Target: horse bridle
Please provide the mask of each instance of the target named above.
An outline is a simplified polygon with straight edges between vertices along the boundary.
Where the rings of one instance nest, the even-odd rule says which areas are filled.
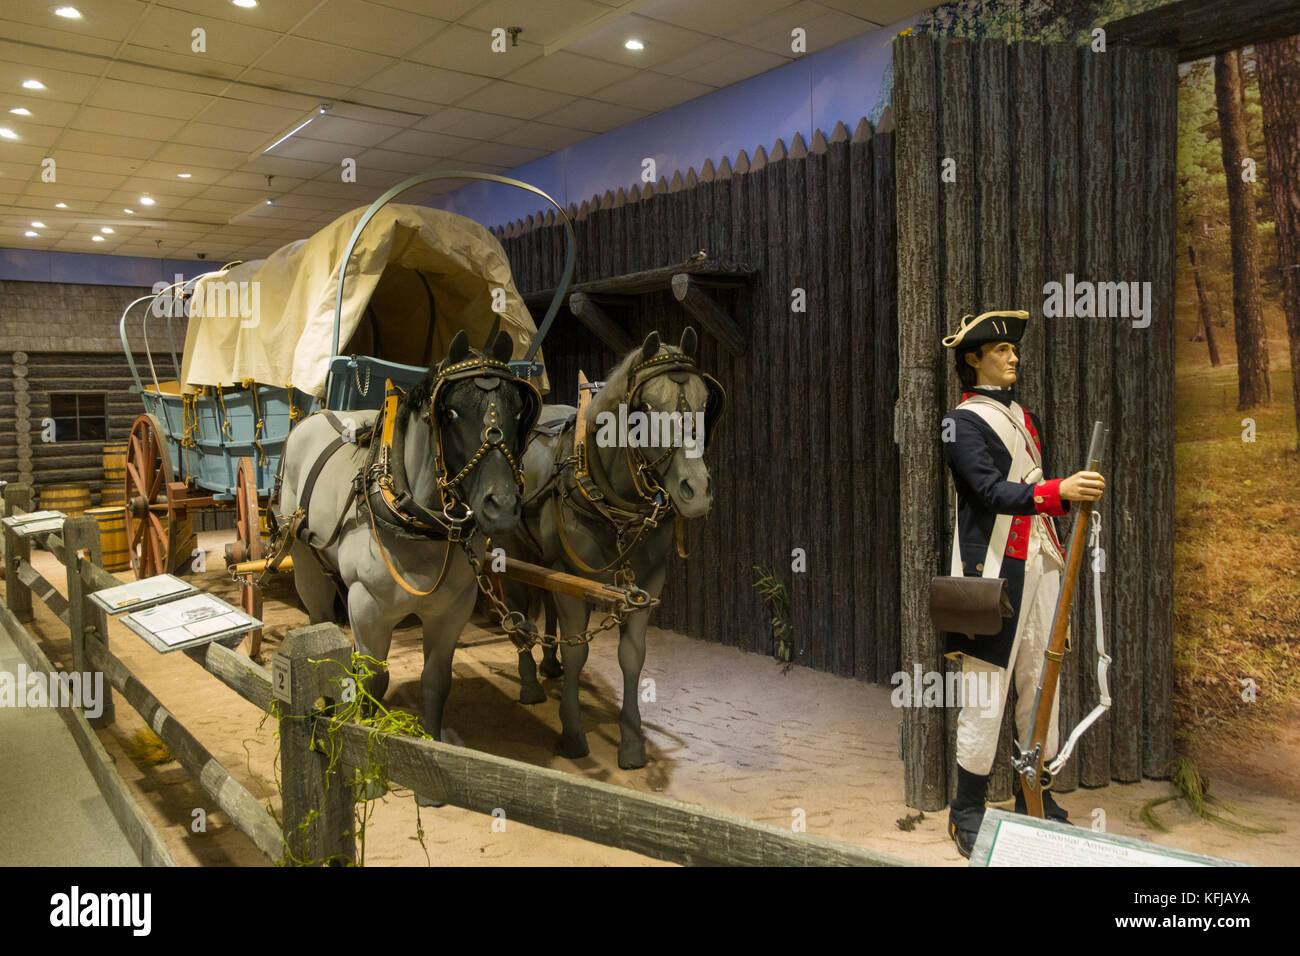
[[[438,370],[431,395],[420,416],[431,429],[435,450],[435,473],[442,509],[440,514],[425,508],[413,499],[406,479],[400,446],[404,444],[404,422],[398,422],[401,391],[389,383],[383,413],[379,449],[373,454],[364,480],[376,489],[386,512],[384,524],[401,534],[413,537],[445,537],[455,541],[472,535],[473,511],[459,493],[464,481],[494,448],[506,457],[518,488],[523,492],[524,476],[518,454],[507,445],[495,397],[489,400],[479,447],[456,474],[448,478],[439,408],[445,390],[456,383],[471,378],[483,391],[493,391],[505,382],[519,387],[524,406],[519,416],[518,434],[527,437],[541,412],[541,395],[531,382],[516,375],[507,364],[474,350],[469,358]]]

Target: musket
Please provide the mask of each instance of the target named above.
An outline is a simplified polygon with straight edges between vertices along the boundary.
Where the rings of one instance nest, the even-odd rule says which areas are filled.
[[[1043,792],[1051,786],[1053,775],[1044,765],[1044,751],[1057,689],[1058,679],[1066,648],[1071,607],[1088,537],[1088,528],[1094,501],[1075,502],[1077,509],[1068,545],[1065,571],[1054,615],[1051,637],[1035,695],[1034,716],[1031,734],[1027,742],[1018,746],[1019,756],[1013,759],[1013,767],[1019,775],[1028,815],[1044,818]],[[1098,420],[1094,425],[1088,455],[1087,471],[1100,471],[1104,441],[1108,433]]]

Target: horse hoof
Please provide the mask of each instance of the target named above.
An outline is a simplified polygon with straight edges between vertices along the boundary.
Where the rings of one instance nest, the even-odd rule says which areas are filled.
[[[415,796],[417,806],[422,807],[432,807],[436,808],[446,806],[445,801],[435,800],[417,793]]]
[[[564,668],[562,663],[557,660],[553,661],[544,657],[538,668],[540,675],[546,678],[556,678],[564,675]]]
[[[540,684],[532,684],[530,685],[522,685],[520,691],[519,702],[526,705],[537,704],[547,701],[547,694]]]
[[[624,749],[620,747],[618,764],[621,770],[633,770],[640,769],[646,766],[647,762],[645,748],[642,744],[636,747]]]
[[[589,748],[585,736],[565,736],[561,735],[558,749],[561,756],[570,759],[580,759],[589,756]]]

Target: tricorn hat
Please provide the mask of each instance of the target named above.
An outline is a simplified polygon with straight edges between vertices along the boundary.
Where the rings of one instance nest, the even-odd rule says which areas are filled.
[[[976,347],[989,342],[1018,342],[1023,336],[1029,315],[1028,311],[1019,310],[1015,311],[989,311],[976,316],[964,315],[958,330],[942,340],[943,346],[949,348],[967,348]]]

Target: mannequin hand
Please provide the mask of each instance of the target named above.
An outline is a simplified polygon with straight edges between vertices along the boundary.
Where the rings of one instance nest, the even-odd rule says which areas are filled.
[[[1062,499],[1074,501],[1095,501],[1102,496],[1105,485],[1105,479],[1100,473],[1089,471],[1080,471],[1061,481],[1059,488],[1059,494]]]

